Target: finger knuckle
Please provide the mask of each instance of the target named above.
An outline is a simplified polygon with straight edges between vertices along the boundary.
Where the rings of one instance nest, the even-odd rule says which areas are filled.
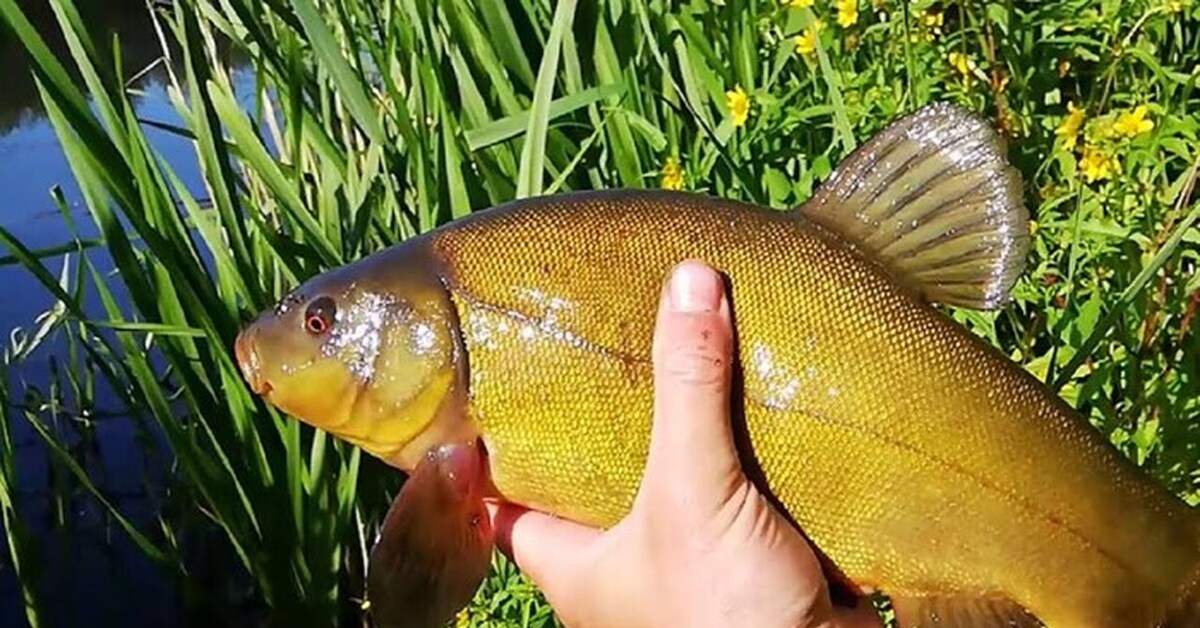
[[[682,342],[673,346],[663,356],[661,367],[662,374],[673,381],[694,386],[715,387],[725,383],[729,366],[728,356],[713,343],[699,342]]]

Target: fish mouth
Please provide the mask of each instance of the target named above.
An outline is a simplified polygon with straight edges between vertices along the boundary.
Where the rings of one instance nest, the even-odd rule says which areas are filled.
[[[266,395],[272,391],[271,384],[262,376],[261,367],[261,362],[256,346],[254,328],[250,327],[239,333],[234,346],[236,358],[243,377],[253,392],[259,395]]]

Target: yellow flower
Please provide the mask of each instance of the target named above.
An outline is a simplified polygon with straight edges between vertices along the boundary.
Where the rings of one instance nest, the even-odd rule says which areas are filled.
[[[1107,140],[1119,136],[1115,128],[1115,119],[1111,117],[1102,117],[1096,119],[1091,123],[1087,125],[1084,135],[1089,138],[1095,140]]]
[[[1084,178],[1090,183],[1100,180],[1111,178],[1114,174],[1120,171],[1120,165],[1115,156],[1103,149],[1090,145],[1086,145],[1083,150],[1082,158],[1079,165],[1082,170]]]
[[[669,190],[683,190],[685,181],[683,170],[678,157],[671,155],[666,160],[663,165],[661,172],[661,188]]]
[[[468,609],[462,609],[460,612],[456,614],[455,623],[455,628],[469,628],[471,624],[471,617]]]
[[[1055,131],[1055,134],[1062,138],[1063,146],[1068,150],[1074,150],[1077,142],[1078,134],[1085,120],[1085,109],[1076,107],[1073,102],[1068,102],[1068,109],[1069,112],[1067,116]]]
[[[793,8],[801,9],[804,8],[809,8],[813,6],[815,0],[787,0],[788,4]]]
[[[858,20],[858,0],[837,0],[836,4],[837,10],[837,21],[839,25],[845,28],[854,25]]]
[[[810,56],[815,54],[817,47],[817,40],[818,34],[823,27],[823,23],[819,20],[816,20],[805,29],[801,35],[796,36],[794,40],[796,52],[803,55]]]
[[[950,52],[947,58],[949,62],[962,76],[965,81],[969,81],[972,73],[976,66],[975,62],[961,52]]]
[[[748,118],[751,104],[749,97],[740,85],[735,85],[734,89],[726,92],[727,101],[727,105],[735,128],[743,126]]]
[[[1146,105],[1138,105],[1132,112],[1128,111],[1121,113],[1116,121],[1112,126],[1112,130],[1117,134],[1131,138],[1142,133],[1150,131],[1154,126],[1154,122],[1150,120],[1145,119],[1148,109]]]
[[[1178,13],[1183,11],[1189,3],[1187,0],[1167,0],[1165,3],[1165,8],[1168,13]]]
[[[920,33],[914,33],[909,36],[915,42],[921,36],[926,42],[932,42],[937,36],[941,35],[944,22],[944,15],[941,11],[932,10],[928,12],[918,11],[913,12],[916,18],[920,28],[919,29]]]
[[[1071,61],[1068,59],[1063,59],[1059,61],[1057,67],[1057,71],[1060,78],[1065,77],[1071,69]]]

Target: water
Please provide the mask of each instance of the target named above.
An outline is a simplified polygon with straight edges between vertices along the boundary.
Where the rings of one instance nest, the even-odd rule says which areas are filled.
[[[18,412],[12,412],[17,452],[17,506],[36,547],[40,605],[50,626],[179,626],[182,595],[172,578],[138,551],[117,526],[106,521],[101,508],[51,462],[50,454]],[[97,236],[53,129],[44,116],[20,46],[13,38],[1,37],[0,46],[0,174],[0,224],[33,250],[65,243],[70,236],[50,192],[55,185],[61,187],[82,238]],[[142,530],[154,528],[168,463],[165,454],[145,455],[152,446],[140,441],[137,426],[128,418],[116,416],[97,420],[94,440],[76,443],[75,455],[89,459],[89,476]],[[153,62],[161,52],[142,0],[107,0],[85,17],[96,41],[109,41],[113,32],[120,34],[129,75]],[[1,266],[0,332],[5,343],[12,328],[33,329],[35,318],[54,304],[46,291],[29,273],[15,265]],[[167,132],[147,129],[149,139],[191,190],[199,194],[203,187],[191,142]],[[62,340],[49,344],[9,374],[15,398],[26,384],[45,390],[51,376],[49,358],[64,351]],[[7,547],[0,548],[0,627],[25,626],[18,585],[8,560]],[[145,93],[138,101],[139,117],[175,124],[180,123],[166,95],[163,72],[152,74],[138,86]],[[19,3],[45,38],[58,30],[43,0],[23,0]],[[100,391],[98,409],[120,412],[116,399]],[[90,250],[88,257],[104,271],[112,265],[100,249]],[[56,275],[64,264],[62,256],[43,260]],[[67,499],[60,500],[54,486],[68,486]],[[99,311],[96,295],[89,295],[90,310]],[[67,60],[65,48],[58,46],[55,53]]]

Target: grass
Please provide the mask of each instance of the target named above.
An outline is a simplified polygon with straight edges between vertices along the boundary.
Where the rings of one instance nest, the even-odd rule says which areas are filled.
[[[7,390],[0,386],[0,523],[5,531],[8,553],[13,572],[19,582],[22,603],[24,607],[26,621],[30,628],[38,628],[41,624],[41,619],[35,586],[36,575],[29,572],[32,552],[23,522],[19,518],[15,502],[16,490],[16,452],[12,437]]]
[[[937,99],[958,102],[992,119],[1008,139],[1012,160],[1024,174],[1035,242],[1013,304],[1000,313],[952,312],[957,319],[1053,386],[1131,458],[1193,504],[1200,500],[1200,345],[1194,323],[1200,304],[1200,207],[1193,194],[1200,151],[1200,3],[1184,1],[1047,0],[1039,3],[859,1],[853,14],[841,2],[701,1],[662,2],[506,0],[181,0],[159,11],[173,99],[204,175],[205,196],[192,195],[148,143],[145,129],[160,126],[136,117],[116,45],[93,40],[70,0],[50,0],[69,45],[70,58],[54,58],[13,0],[0,0],[0,18],[31,54],[41,95],[102,241],[76,239],[53,251],[30,251],[0,230],[8,256],[36,274],[58,303],[45,331],[71,338],[70,380],[43,405],[0,417],[31,422],[62,466],[138,545],[178,577],[194,604],[222,606],[221,594],[203,589],[182,539],[196,526],[215,527],[252,583],[256,614],[279,625],[354,624],[362,588],[362,556],[399,478],[356,451],[279,414],[248,393],[233,364],[231,345],[240,324],[298,281],[473,211],[519,197],[560,190],[669,185],[784,208],[803,202],[846,153],[897,116]],[[54,415],[89,407],[88,377],[114,389],[133,419],[164,437],[175,466],[170,506],[150,530],[123,518],[54,430]],[[535,591],[500,559],[462,622],[482,626],[542,626],[555,621]],[[0,463],[0,502],[14,563],[25,554],[11,490],[18,470]],[[233,46],[254,73],[256,91],[236,94],[222,47]],[[72,281],[62,281],[46,266],[49,256],[70,250],[79,262]],[[745,124],[735,124],[728,93],[740,87],[749,103]],[[30,623],[37,625],[38,579],[25,577]],[[111,257],[114,273],[91,262],[96,245]],[[101,312],[83,308],[84,291],[100,297]],[[6,431],[0,433],[0,460],[12,460]]]

